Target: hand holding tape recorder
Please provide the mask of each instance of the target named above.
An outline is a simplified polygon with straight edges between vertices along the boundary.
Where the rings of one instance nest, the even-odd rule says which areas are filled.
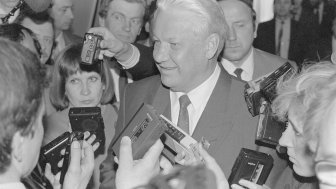
[[[195,160],[200,160],[200,156],[198,150],[198,144],[196,140],[195,140],[181,129],[179,128],[168,119],[162,115],[158,115],[156,111],[152,106],[147,104],[143,104],[134,116],[129,123],[120,134],[112,143],[112,148],[116,156],[119,156],[120,143],[123,136],[129,136],[132,142],[132,150],[134,159],[141,159],[151,146],[159,139],[163,141],[165,150],[174,151],[172,152],[176,155],[180,153],[185,154],[185,159],[188,160],[197,159]],[[174,157],[166,157],[172,162],[174,162]],[[165,156],[165,151],[164,149],[163,154]]]
[[[99,107],[72,107],[69,111],[69,118],[71,126],[72,131],[75,132],[81,132],[83,133],[87,131],[90,132],[90,138],[93,134],[97,137],[96,138],[93,142],[93,144],[99,142],[99,146],[97,150],[95,150],[94,154],[96,158],[99,154],[104,154],[105,150],[105,128],[103,118],[101,114],[101,108]]]
[[[230,185],[234,184],[238,184],[238,183],[240,179],[244,179],[252,182],[259,185],[263,185],[266,181],[269,174],[273,166],[273,159],[271,155],[264,153],[244,148],[242,148],[232,168],[231,174],[230,175],[228,179],[228,181]]]
[[[64,177],[67,171],[69,163],[70,149],[71,144],[74,140],[78,140],[79,141],[84,139],[84,133],[82,132],[66,132],[61,135],[46,145],[41,148],[40,159],[39,157],[39,162],[42,167],[43,171],[45,166],[48,162],[50,164],[52,173],[55,175],[59,172],[61,172],[60,179],[60,183],[62,184],[64,180]],[[62,167],[59,167],[58,164],[63,158],[63,163]],[[62,151],[65,150],[63,155]]]

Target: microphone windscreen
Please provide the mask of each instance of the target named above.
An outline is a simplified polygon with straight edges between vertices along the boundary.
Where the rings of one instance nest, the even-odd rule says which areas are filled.
[[[24,0],[27,5],[35,12],[42,12],[46,10],[50,5],[52,0]]]
[[[287,152],[287,148],[280,145],[277,145],[276,148],[277,152],[281,154],[286,154]]]

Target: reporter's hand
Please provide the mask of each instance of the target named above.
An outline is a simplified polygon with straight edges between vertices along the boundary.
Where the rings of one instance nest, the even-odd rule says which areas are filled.
[[[263,186],[254,183],[250,181],[244,179],[240,179],[242,180],[239,180],[239,184],[241,185],[233,184],[231,185],[232,189],[242,189],[246,188],[251,189],[271,189],[267,186],[265,185],[261,185]]]
[[[147,184],[151,178],[159,173],[160,169],[159,165],[159,161],[160,155],[163,149],[163,145],[161,141],[157,140],[155,144],[148,150],[142,159],[135,161],[133,160],[132,151],[131,141],[129,137],[123,137],[121,141],[120,148],[119,167],[116,173],[116,188],[121,189],[130,189],[138,186]]]
[[[130,50],[130,44],[123,42],[115,37],[107,28],[103,27],[93,27],[95,28],[90,28],[88,31],[88,33],[93,33],[99,35],[100,35],[104,38],[103,39],[100,44],[100,48],[101,48],[99,56],[99,59],[103,59],[104,56],[111,57],[117,56],[116,57],[116,59],[119,60],[119,59],[118,55],[122,54],[126,51]]]
[[[64,179],[63,187],[61,188],[66,189],[85,189],[88,183],[93,172],[94,166],[94,155],[93,150],[91,145],[89,144],[84,140],[83,140],[82,144],[82,148],[78,141],[73,141],[71,145],[70,159],[70,163]]]
[[[48,162],[46,165],[44,174],[47,179],[48,179],[50,183],[53,187],[53,189],[61,189],[60,178],[60,176],[61,172],[58,172],[55,176],[52,172],[51,170],[51,166]]]
[[[90,136],[90,132],[86,131],[85,133],[84,131],[84,141],[85,139],[87,143],[92,146],[94,152],[97,150],[100,145],[99,141],[98,143],[97,141],[93,146],[92,144],[96,138],[96,135],[92,134],[94,135]]]
[[[216,177],[217,184],[217,188],[220,189],[230,189],[229,184],[226,178],[224,173],[214,158],[208,154],[208,152],[203,148],[201,144],[199,144],[199,152],[202,158],[203,158],[202,162],[203,161],[207,168],[213,171]]]

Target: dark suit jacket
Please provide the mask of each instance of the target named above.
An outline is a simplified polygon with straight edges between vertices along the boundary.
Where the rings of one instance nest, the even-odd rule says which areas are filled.
[[[254,141],[258,117],[252,117],[247,109],[243,94],[243,91],[245,83],[237,80],[231,76],[222,68],[220,76],[203,112],[198,122],[192,137],[198,141],[203,137],[210,142],[210,147],[208,151],[217,161],[228,177],[235,160],[239,152],[242,147],[256,150],[257,148]],[[122,97],[116,129],[116,136],[120,133],[143,103],[152,104],[159,114],[162,114],[171,120],[170,109],[170,104],[169,89],[163,86],[159,76],[153,76],[126,86],[124,95]],[[101,188],[110,188],[114,184],[113,161],[112,149],[110,145],[109,156],[103,163],[101,167]]]
[[[329,60],[330,62],[330,57],[332,53],[332,41],[331,37],[325,37],[327,38],[322,38],[315,43],[314,43],[310,45],[306,55],[305,57],[307,60],[308,61],[318,61]]]
[[[300,23],[304,24],[303,26],[313,27],[311,28],[313,29],[318,29],[316,30],[307,30],[310,32],[317,32],[318,37],[322,37],[322,38],[331,36],[332,32],[331,28],[332,26],[332,22],[336,14],[335,5],[335,1],[329,0],[322,0],[324,3],[323,11],[322,16],[322,20],[319,24],[317,18],[314,13],[314,7],[308,2],[310,1],[303,1],[302,4],[302,12],[299,21]]]
[[[253,44],[255,48],[257,48],[275,55],[276,51],[276,49],[275,34],[276,34],[275,29],[276,24],[275,19],[272,19],[272,20],[262,23],[258,25],[257,33],[257,37],[255,39]],[[304,32],[300,30],[300,27],[297,21],[293,20],[291,20],[290,38],[290,42],[288,52],[288,59],[294,61],[299,64],[303,61],[303,59],[305,52],[305,45],[302,33]]]
[[[156,66],[155,61],[153,57],[153,47],[149,47],[136,43],[132,44],[137,47],[139,50],[140,54],[140,58],[138,64],[133,67],[127,70],[132,76],[134,81],[135,81],[151,76],[159,74],[158,70]]]

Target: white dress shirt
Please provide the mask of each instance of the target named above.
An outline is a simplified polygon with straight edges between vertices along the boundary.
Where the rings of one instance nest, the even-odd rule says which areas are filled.
[[[14,182],[12,183],[6,183],[0,184],[0,189],[26,189],[26,187],[20,182]]]
[[[55,61],[57,56],[66,46],[63,34],[63,32],[59,32],[61,33],[55,38],[56,45],[54,49],[53,48],[52,57]]]
[[[241,68],[243,70],[241,74],[241,76],[242,80],[247,81],[251,81],[253,77],[254,67],[254,57],[253,53],[254,49],[252,48],[247,58],[240,67],[236,67],[236,65],[230,61],[224,58],[222,58],[221,63],[226,71],[231,75],[237,77],[234,72],[237,68]]]
[[[291,24],[291,20],[292,19],[288,18],[284,20],[282,35],[281,39],[280,52],[280,56],[283,58],[288,59],[288,55],[290,43],[290,38]],[[276,48],[279,42],[278,40],[281,27],[281,20],[277,19],[276,18],[276,23],[275,30],[276,28],[275,38],[275,42]]]
[[[191,104],[187,107],[188,111],[189,119],[189,134],[192,135],[201,116],[216,84],[218,80],[221,71],[219,66],[217,64],[216,67],[214,71],[211,76],[200,85],[188,93],[187,94],[191,102]],[[185,94],[185,93],[180,92],[176,92],[170,91],[171,109],[171,116],[172,120],[171,121],[176,124],[177,124],[179,113],[180,108],[179,101],[179,97]]]
[[[114,89],[116,100],[118,103],[120,100],[120,95],[119,86],[120,72],[120,68],[113,67],[111,68],[110,69],[112,76],[113,83],[114,87]],[[127,83],[133,83],[133,80],[131,75],[126,71],[127,79]]]

